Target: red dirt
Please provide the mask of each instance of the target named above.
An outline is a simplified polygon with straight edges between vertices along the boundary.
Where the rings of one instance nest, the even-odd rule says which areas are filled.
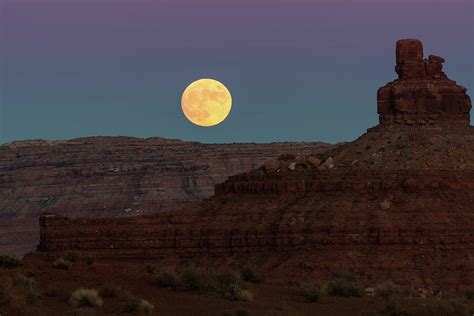
[[[0,280],[4,280],[16,273],[33,275],[37,289],[43,296],[34,304],[24,304],[20,307],[0,304],[0,311],[7,315],[63,315],[76,309],[68,304],[68,300],[72,292],[79,288],[86,288],[99,289],[106,285],[125,290],[135,296],[150,301],[155,307],[155,315],[218,315],[222,312],[227,311],[246,310],[251,315],[322,315],[326,316],[356,315],[369,310],[381,312],[386,308],[383,300],[369,296],[361,298],[343,298],[324,296],[316,303],[309,303],[304,299],[298,286],[275,286],[264,283],[260,284],[245,283],[254,295],[254,300],[250,302],[237,302],[217,299],[186,292],[176,292],[166,289],[158,288],[150,283],[151,275],[145,271],[144,261],[122,262],[96,261],[91,266],[81,262],[74,264],[69,271],[53,268],[51,262],[32,256],[27,256],[22,267],[13,269],[0,269]],[[97,315],[118,314],[123,307],[124,299],[116,298],[103,298],[103,306],[95,310]],[[412,298],[404,298],[399,305],[405,310],[411,310],[422,304],[429,304],[429,301]],[[474,311],[474,304],[470,304],[470,308]]]

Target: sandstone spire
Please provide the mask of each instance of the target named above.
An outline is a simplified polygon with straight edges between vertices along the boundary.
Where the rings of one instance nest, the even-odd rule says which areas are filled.
[[[421,41],[414,39],[404,39],[398,41],[396,45],[396,63],[395,70],[398,75],[398,79],[389,83],[378,90],[378,112],[381,125],[387,125],[395,124],[418,125],[435,124],[444,123],[469,124],[471,104],[470,98],[466,93],[466,89],[447,77],[442,69],[445,59],[434,55],[429,55],[428,59],[423,59],[423,46]]]

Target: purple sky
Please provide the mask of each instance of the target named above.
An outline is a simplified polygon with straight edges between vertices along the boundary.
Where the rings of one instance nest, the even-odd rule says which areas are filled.
[[[426,0],[331,1],[257,0],[253,1],[115,0],[3,0],[1,18],[1,74],[0,143],[18,139],[60,139],[91,135],[159,136],[209,142],[310,140],[339,141],[353,139],[376,122],[376,89],[394,78],[394,43],[399,38],[419,38],[424,41],[426,55],[432,53],[446,57],[445,71],[452,78],[468,88],[471,95],[473,87],[472,57],[473,53],[473,0],[451,0],[438,1]],[[189,123],[180,112],[180,95],[187,84],[201,77],[210,77],[224,82],[232,93],[234,102],[231,114],[225,122],[213,128],[200,128]]]

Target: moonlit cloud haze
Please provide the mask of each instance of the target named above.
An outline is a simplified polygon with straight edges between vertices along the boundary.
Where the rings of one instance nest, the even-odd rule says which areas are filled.
[[[295,1],[291,0],[221,1],[98,0],[84,1],[9,0],[2,2],[1,31],[1,90],[0,143],[22,139],[63,139],[92,135],[124,135],[144,137],[157,136],[207,142],[223,142],[305,140],[320,140],[333,142],[353,139],[368,127],[377,123],[376,108],[376,89],[394,78],[394,43],[399,38],[419,38],[425,43],[425,54],[439,54],[446,58],[445,70],[449,76],[468,88],[473,96],[473,9],[472,0],[359,1]],[[202,77],[214,78],[224,83],[233,95],[233,109],[226,121],[213,128],[197,127],[187,121],[181,111],[180,100],[183,89],[191,82]]]

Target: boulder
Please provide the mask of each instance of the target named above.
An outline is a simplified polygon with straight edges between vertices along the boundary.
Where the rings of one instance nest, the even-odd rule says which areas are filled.
[[[429,62],[440,63],[444,63],[445,61],[446,60],[442,57],[435,55],[429,55],[428,60]]]
[[[305,158],[301,156],[297,156],[295,159],[296,166],[297,165],[306,165],[306,160]]]
[[[321,160],[313,156],[308,156],[306,159],[306,161],[310,166],[315,167],[319,167],[321,164]]]
[[[271,159],[264,162],[264,167],[265,171],[269,172],[273,172],[277,171],[280,167],[281,166],[281,162],[279,160],[275,159]]]
[[[328,169],[332,169],[334,166],[334,161],[332,157],[330,157],[326,159],[323,165]]]
[[[383,210],[387,210],[390,209],[391,205],[391,202],[388,200],[387,199],[383,200],[380,204],[380,205]]]

